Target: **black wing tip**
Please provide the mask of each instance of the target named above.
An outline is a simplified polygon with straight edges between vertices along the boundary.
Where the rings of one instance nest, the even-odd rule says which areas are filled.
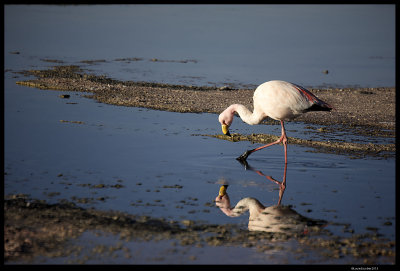
[[[325,104],[321,105],[317,104],[314,104],[306,110],[307,112],[310,111],[330,111],[334,108],[329,105]]]

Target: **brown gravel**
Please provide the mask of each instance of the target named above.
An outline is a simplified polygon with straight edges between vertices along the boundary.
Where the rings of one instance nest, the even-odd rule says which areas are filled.
[[[56,66],[48,70],[32,70],[20,72],[25,75],[34,75],[37,79],[22,81],[18,81],[17,84],[42,89],[86,92],[85,96],[95,99],[103,103],[126,106],[142,107],[175,112],[191,112],[196,113],[205,112],[218,114],[231,104],[240,103],[253,110],[252,101],[253,89],[232,89],[228,87],[217,88],[142,82],[121,81],[85,73],[79,66]],[[347,133],[365,135],[375,137],[395,138],[395,88],[380,88],[334,89],[310,89],[314,94],[334,107],[331,112],[309,112],[295,119],[304,123],[326,125],[325,130],[334,132],[343,131]],[[360,144],[349,142],[343,145],[341,140],[335,143],[328,140],[324,142],[309,141],[291,138],[290,143],[315,147],[320,150],[331,152],[336,149],[339,154],[348,152],[357,157],[368,155],[383,157],[393,157],[395,153],[395,144],[378,145],[373,142],[368,144]],[[239,136],[239,140],[245,140],[262,143],[266,142],[264,137],[272,137],[267,134],[263,135]],[[279,124],[276,120],[268,119],[265,124]]]
[[[197,112],[220,113],[232,103],[240,103],[252,109],[252,96],[255,89],[239,89],[203,87],[127,81],[120,81],[100,76],[86,74],[77,66],[57,66],[50,70],[32,70],[22,72],[27,75],[35,75],[38,79],[17,82],[17,84],[39,88],[70,91],[80,91],[93,93],[92,98],[104,103],[127,106],[143,107],[176,112]],[[357,89],[309,89],[318,97],[334,106],[335,110],[329,113],[311,112],[301,116],[296,120],[305,122],[329,125],[336,124],[342,124],[350,126],[367,126],[380,129],[395,129],[395,88],[361,88]]]

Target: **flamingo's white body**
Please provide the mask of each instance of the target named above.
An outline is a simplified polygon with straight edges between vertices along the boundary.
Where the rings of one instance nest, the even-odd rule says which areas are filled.
[[[308,225],[324,226],[326,222],[322,220],[315,220],[307,218],[301,215],[294,210],[287,206],[283,206],[279,205],[266,207],[257,200],[258,199],[248,197],[242,199],[232,208],[230,204],[230,199],[226,193],[224,196],[216,198],[216,205],[221,208],[219,209],[228,216],[232,217],[236,217],[241,215],[247,211],[250,213],[248,227],[250,231],[260,231],[276,233],[284,233],[288,235],[299,233],[306,233]]]
[[[237,159],[246,160],[248,155],[253,152],[278,143],[283,142],[285,149],[285,163],[287,163],[287,139],[284,127],[283,121],[289,121],[304,113],[311,111],[329,111],[333,108],[330,105],[319,99],[306,89],[302,87],[285,81],[273,80],[264,83],[257,87],[253,96],[253,102],[254,108],[253,113],[244,106],[240,104],[232,104],[219,115],[219,122],[221,123],[223,133],[229,135],[228,127],[232,124],[234,117],[234,113],[237,112],[243,121],[251,125],[259,124],[267,117],[280,121],[282,128],[282,134],[279,140],[256,149],[247,151]]]

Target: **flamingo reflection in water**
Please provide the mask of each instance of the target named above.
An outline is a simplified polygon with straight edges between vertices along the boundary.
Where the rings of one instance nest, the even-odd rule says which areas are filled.
[[[237,217],[249,210],[249,220],[248,229],[251,231],[260,231],[278,233],[284,233],[289,235],[294,234],[307,234],[309,230],[310,226],[319,228],[325,226],[327,221],[311,219],[301,215],[288,206],[282,206],[281,203],[284,192],[286,188],[286,177],[287,165],[285,162],[283,181],[281,182],[275,179],[271,176],[267,176],[260,171],[250,167],[246,161],[240,161],[246,168],[251,170],[273,182],[279,185],[279,199],[277,205],[268,207],[266,207],[258,200],[254,198],[248,197],[242,199],[237,203],[235,207],[231,207],[230,199],[226,191],[229,185],[221,185],[219,193],[215,200],[217,205],[224,214],[231,217]]]

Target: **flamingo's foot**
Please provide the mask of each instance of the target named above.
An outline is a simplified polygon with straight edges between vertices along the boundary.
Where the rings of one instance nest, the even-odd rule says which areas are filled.
[[[243,160],[239,159],[239,157],[236,159],[240,162],[239,163],[243,165],[245,170],[246,170],[250,167],[249,166],[246,160]]]
[[[248,150],[246,151],[240,156],[236,158],[238,161],[246,161],[247,157],[252,153],[250,152],[252,151]]]

